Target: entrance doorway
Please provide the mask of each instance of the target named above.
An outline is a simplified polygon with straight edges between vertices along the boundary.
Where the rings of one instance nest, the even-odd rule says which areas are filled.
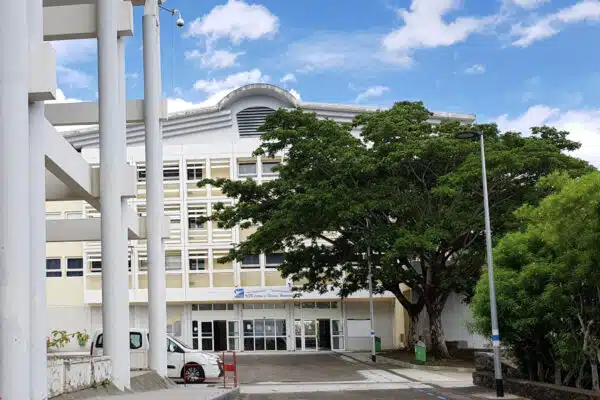
[[[227,320],[214,320],[214,351],[223,351],[227,350]]]
[[[331,330],[330,319],[318,319],[318,350],[331,350]]]

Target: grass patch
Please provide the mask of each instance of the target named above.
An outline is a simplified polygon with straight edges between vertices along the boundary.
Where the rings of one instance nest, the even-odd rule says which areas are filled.
[[[402,350],[394,350],[381,353],[382,356],[417,365],[432,366],[454,367],[457,368],[474,368],[474,353],[478,350],[472,349],[454,349],[450,351],[451,359],[435,359],[431,353],[427,353],[426,362],[416,361],[414,351]]]

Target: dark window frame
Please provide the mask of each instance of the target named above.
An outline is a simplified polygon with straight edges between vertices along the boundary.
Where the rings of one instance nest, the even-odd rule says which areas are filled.
[[[84,267],[83,258],[81,257],[68,257],[66,261],[67,261],[67,267],[66,276],[69,277],[80,277],[84,275]],[[71,265],[70,265],[72,261],[78,261],[80,262],[80,266],[75,267]]]
[[[58,278],[62,277],[62,260],[61,258],[53,257],[48,257],[50,258],[46,258],[46,277],[58,277]],[[53,267],[49,264],[49,260],[51,262],[58,261],[58,267]]]

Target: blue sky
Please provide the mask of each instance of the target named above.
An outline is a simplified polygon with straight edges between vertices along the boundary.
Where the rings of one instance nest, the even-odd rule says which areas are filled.
[[[173,111],[214,103],[232,89],[247,83],[269,82],[291,90],[306,101],[387,106],[398,100],[422,100],[430,110],[475,113],[479,121],[497,121],[502,128],[524,131],[531,125],[550,124],[572,131],[574,138],[585,144],[578,156],[600,164],[600,80],[600,54],[597,50],[597,39],[600,34],[600,0],[326,0],[168,0],[164,6],[179,9],[187,25],[182,29],[176,28],[173,17],[167,12],[161,12],[163,91]],[[96,53],[94,41],[55,42],[59,64],[58,81],[63,99],[95,100],[96,94]],[[136,33],[127,43],[128,98],[143,98],[141,35],[141,9],[135,9]]]

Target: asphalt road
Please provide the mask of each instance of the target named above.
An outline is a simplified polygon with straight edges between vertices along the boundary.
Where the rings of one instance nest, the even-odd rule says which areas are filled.
[[[313,400],[319,399],[336,400],[365,400],[461,400],[482,399],[472,395],[476,394],[481,395],[485,390],[470,386],[468,374],[459,379],[455,376],[441,376],[437,374],[425,372],[420,376],[416,370],[404,370],[407,375],[402,375],[403,370],[394,365],[379,362],[375,364],[357,361],[347,357],[329,353],[297,354],[266,355],[246,354],[238,356],[238,368],[241,392],[237,399],[242,400]],[[447,380],[434,381],[443,378]]]

